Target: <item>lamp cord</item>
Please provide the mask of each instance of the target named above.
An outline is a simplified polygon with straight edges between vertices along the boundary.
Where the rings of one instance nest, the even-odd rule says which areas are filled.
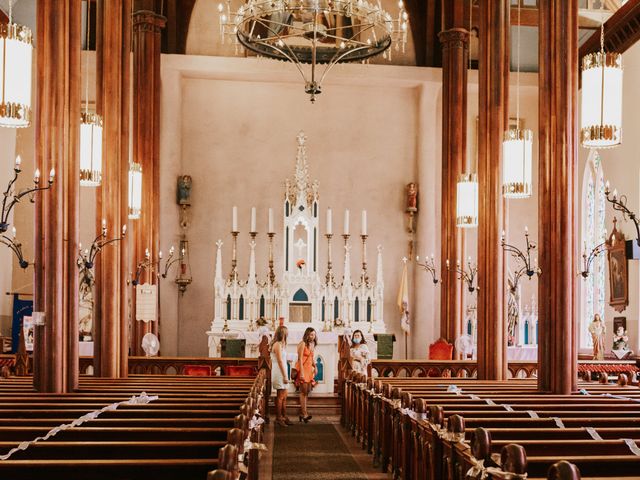
[[[516,129],[519,129],[520,121],[520,47],[521,19],[521,1],[523,0],[518,0],[517,15],[518,24],[517,35],[517,62],[516,85]]]
[[[89,82],[88,59],[88,54],[90,47],[90,29],[91,15],[90,17],[91,4],[89,0],[87,0],[87,10],[85,48],[85,114],[88,114],[89,90]]]

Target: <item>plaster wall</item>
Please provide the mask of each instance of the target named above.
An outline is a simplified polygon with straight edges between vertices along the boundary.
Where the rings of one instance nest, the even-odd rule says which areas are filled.
[[[4,293],[11,291],[11,287],[13,266],[12,254],[11,250],[3,245],[0,245],[0,332],[5,335],[9,335],[11,326],[11,313],[12,305],[11,298]],[[15,160],[16,129],[0,128],[0,163],[0,186],[3,192],[13,175],[13,167]],[[11,237],[11,229],[6,233]]]

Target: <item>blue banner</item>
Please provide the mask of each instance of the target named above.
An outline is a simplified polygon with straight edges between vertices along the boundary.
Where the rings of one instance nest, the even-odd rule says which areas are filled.
[[[24,316],[31,316],[33,311],[33,300],[25,300],[19,299],[19,294],[13,294],[13,309],[12,332],[12,353],[16,353],[18,349],[20,327]]]

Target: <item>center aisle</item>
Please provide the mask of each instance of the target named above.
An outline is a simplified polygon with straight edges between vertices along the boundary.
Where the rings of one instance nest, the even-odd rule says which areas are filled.
[[[341,427],[337,416],[319,416],[316,422],[316,416],[309,424],[297,423],[288,427],[275,426],[272,471],[274,480],[385,480],[393,477],[374,470],[371,465],[371,458],[360,448],[352,437]]]

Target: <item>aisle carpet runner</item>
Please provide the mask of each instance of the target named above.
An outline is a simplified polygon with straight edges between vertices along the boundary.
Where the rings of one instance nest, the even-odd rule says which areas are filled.
[[[355,461],[336,429],[340,425],[326,424],[297,424],[287,427],[276,427],[275,433],[273,459],[273,480],[363,480],[367,478]]]

